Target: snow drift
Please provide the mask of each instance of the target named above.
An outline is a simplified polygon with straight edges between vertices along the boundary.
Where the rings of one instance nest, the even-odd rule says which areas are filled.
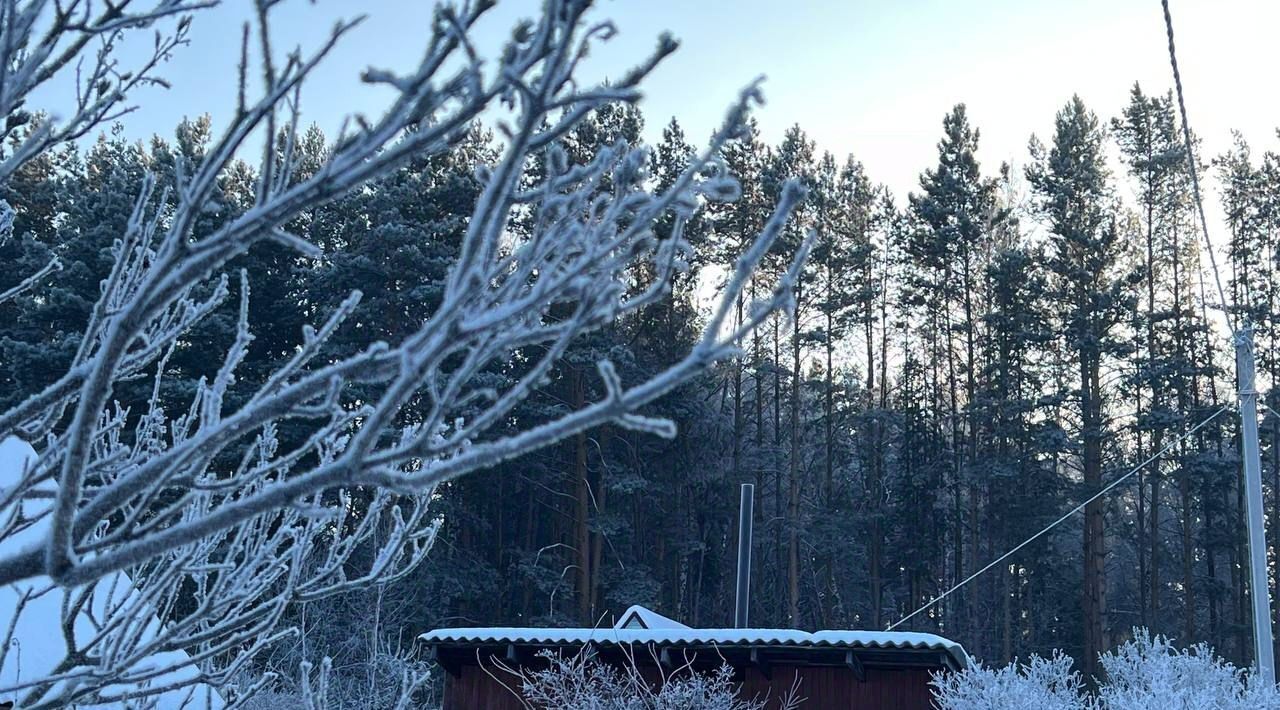
[[[102,633],[107,625],[119,619],[117,612],[142,602],[129,576],[122,572],[99,579],[91,591],[92,599],[81,607],[69,629],[63,629],[62,606],[87,591],[82,588],[64,589],[55,585],[45,576],[0,588],[0,634],[12,627],[7,647],[0,651],[0,689],[0,701],[20,699],[26,692],[13,686],[49,676],[66,655],[65,633],[73,633],[77,648],[94,643],[87,651],[94,657],[120,652],[112,644],[118,633]],[[138,701],[138,705],[164,710],[218,710],[224,706],[221,698],[208,684],[196,683]],[[186,653],[179,650],[151,655],[130,666],[130,672],[163,671],[145,685],[160,687],[193,680],[198,674]],[[0,491],[7,491],[19,483],[27,466],[35,464],[38,455],[28,443],[10,436],[0,443]],[[29,498],[0,510],[0,524],[29,519],[43,512],[49,504],[47,498]],[[41,541],[48,529],[48,519],[40,519],[2,540],[0,548],[24,547]],[[160,622],[152,612],[134,631],[143,640],[154,636]],[[108,686],[103,694],[120,694],[143,687]],[[38,492],[53,493],[52,481],[37,487]],[[103,705],[85,705],[80,707],[108,707]],[[74,678],[62,682],[74,683]]]

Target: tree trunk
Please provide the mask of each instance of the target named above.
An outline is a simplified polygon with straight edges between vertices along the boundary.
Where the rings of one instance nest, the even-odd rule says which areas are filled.
[[[792,340],[792,364],[790,402],[791,413],[789,467],[789,510],[788,514],[789,528],[788,564],[788,618],[793,628],[799,627],[799,502],[800,416],[801,347],[800,338],[800,314],[798,307],[793,317]],[[800,289],[797,284],[796,295],[798,302]]]
[[[787,553],[787,546],[784,542],[784,530],[790,518],[783,493],[782,481],[784,473],[780,465],[782,446],[781,415],[782,401],[781,362],[782,352],[780,322],[782,317],[775,315],[773,321],[773,359],[772,363],[773,377],[773,453],[771,457],[775,474],[775,491],[774,506],[776,594],[780,616],[784,619],[789,618],[788,608],[783,605],[788,598]]]
[[[1105,635],[1106,591],[1105,570],[1104,503],[1101,498],[1089,503],[1085,508],[1083,616],[1085,625],[1083,671],[1086,677],[1098,675],[1098,656],[1107,646]],[[1101,488],[1102,481],[1102,444],[1100,386],[1100,364],[1095,353],[1084,353],[1081,358],[1081,394],[1084,492],[1089,496]]]
[[[944,285],[942,310],[944,355],[947,368],[948,417],[950,424],[951,470],[952,475],[953,533],[952,545],[953,551],[953,584],[964,580],[964,551],[966,539],[964,524],[964,511],[962,497],[964,461],[964,447],[958,397],[958,387],[954,347],[954,336],[951,321],[949,288],[945,286],[949,275],[944,273],[942,277]],[[955,595],[955,613],[952,622],[960,635],[964,635],[971,625],[967,602],[967,589],[964,594]]]
[[[1147,309],[1147,365],[1152,370],[1158,355],[1158,348],[1155,329],[1155,268],[1154,216],[1155,198],[1154,155],[1148,150],[1147,159],[1146,222],[1146,269]],[[1156,631],[1159,627],[1161,594],[1159,569],[1160,535],[1159,521],[1160,511],[1161,461],[1157,460],[1152,465],[1150,471],[1150,521],[1146,531],[1150,542],[1149,559],[1149,574],[1150,592],[1147,596],[1150,607],[1149,618]],[[1153,421],[1150,442],[1152,456],[1162,448],[1163,426]],[[1150,409],[1151,415],[1157,415],[1161,409],[1161,389],[1153,383],[1151,387]]]
[[[733,434],[731,470],[734,483],[742,483],[741,459],[742,455],[743,431],[742,393],[743,377],[743,365],[741,356],[733,361]],[[744,297],[741,293],[736,300],[735,309],[735,325],[741,324],[743,315]]]
[[[1180,441],[1177,447],[1179,454],[1179,499],[1181,511],[1180,521],[1183,600],[1183,635],[1189,644],[1195,637],[1195,614],[1196,604],[1194,570],[1193,529],[1193,506],[1190,475],[1185,441]],[[1182,257],[1178,231],[1176,226],[1171,230],[1172,250],[1172,289],[1174,309],[1174,359],[1179,369],[1175,387],[1179,412],[1197,411],[1195,400],[1188,395],[1196,385],[1194,377],[1188,377],[1185,369],[1192,366],[1193,357],[1186,339],[1185,311],[1181,267]],[[1185,417],[1179,426],[1179,434],[1185,433],[1186,426]]]
[[[969,247],[965,247],[961,259],[962,299],[965,321],[965,344],[966,350],[964,420],[966,427],[965,455],[961,459],[971,465],[977,461],[978,430],[974,409],[977,388],[976,379],[977,358],[975,341],[976,337],[972,299],[972,293],[975,287],[972,281]],[[979,525],[981,500],[983,493],[981,483],[971,477],[969,483],[970,565],[976,565],[979,558],[980,534]],[[979,607],[979,596],[980,586],[971,583],[969,591],[968,608],[976,611]],[[977,623],[970,623],[971,633],[981,626]],[[972,621],[978,622],[976,615]]]
[[[1162,474],[1159,467],[1160,461],[1156,460],[1152,466],[1149,474],[1151,490],[1149,508],[1148,534],[1150,543],[1149,566],[1151,619],[1154,631],[1160,627],[1161,588],[1160,573],[1160,502]],[[1152,454],[1163,447],[1163,432],[1157,429],[1152,435]]]
[[[870,556],[872,597],[874,626],[878,629],[885,625],[882,616],[883,598],[882,559],[883,536],[881,503],[882,499],[883,475],[886,469],[885,457],[885,424],[883,418],[889,407],[888,392],[888,343],[889,339],[888,318],[888,300],[889,270],[887,262],[883,269],[879,299],[881,334],[879,362],[880,366],[879,407],[874,420],[875,433],[874,448],[874,458],[876,475],[872,506],[872,552]],[[874,329],[871,323],[872,314],[868,314],[867,336],[868,358],[868,370],[871,371]]]
[[[574,547],[576,551],[578,615],[580,623],[588,627],[592,626],[591,580],[590,497],[587,460],[587,438],[584,431],[574,436],[574,475],[576,486],[574,525]],[[571,370],[573,406],[575,410],[585,407],[585,381],[578,367]]]
[[[590,532],[592,551],[590,571],[590,605],[593,625],[599,620],[594,616],[599,613],[601,608],[600,603],[601,573],[603,558],[603,534],[599,531]],[[589,491],[592,495],[595,509],[594,517],[599,518],[606,514],[607,506],[607,493],[604,478],[604,466],[598,474]]]

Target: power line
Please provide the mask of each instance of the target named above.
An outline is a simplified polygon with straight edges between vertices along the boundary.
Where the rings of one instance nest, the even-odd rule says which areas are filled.
[[[952,587],[909,614],[888,626],[885,631],[891,631],[911,618],[932,607],[963,586],[1007,559],[1029,544],[1085,508],[1089,504],[1106,494],[1124,481],[1205,426],[1221,414],[1229,409],[1229,405],[1224,405],[1180,436],[1115,480],[1044,528]]]
[[[1194,197],[1206,246],[1226,319],[1232,332],[1236,350],[1237,377],[1241,422],[1241,449],[1247,516],[1248,544],[1250,556],[1251,600],[1254,631],[1254,661],[1259,677],[1266,686],[1274,686],[1275,680],[1273,637],[1268,574],[1257,421],[1257,392],[1255,386],[1255,370],[1253,333],[1246,316],[1244,327],[1237,328],[1227,302],[1209,235],[1192,147],[1192,142],[1176,55],[1172,22],[1168,0],[1162,0],[1171,66],[1173,71]]]
[[[1232,333],[1236,332],[1236,327],[1222,283],[1213,246],[1210,241],[1205,212],[1202,200],[1191,134],[1185,105],[1183,87],[1177,61],[1172,22],[1168,0],[1161,0],[1166,28],[1169,54],[1174,80],[1192,186],[1193,195],[1197,208],[1201,229],[1225,316]]]
[[[1103,496],[1194,434],[1231,407],[1224,405],[1124,474],[1116,479],[1039,531],[914,611],[888,626],[886,630],[890,631],[937,604],[965,585],[1006,560],[1031,543],[1081,511],[1090,504]],[[1171,65],[1173,73],[1193,193],[1205,246],[1210,260],[1216,286],[1228,324],[1232,332],[1236,332],[1236,326],[1225,293],[1213,248],[1209,236],[1185,104],[1183,88],[1177,62],[1172,23],[1168,0],[1162,0]]]

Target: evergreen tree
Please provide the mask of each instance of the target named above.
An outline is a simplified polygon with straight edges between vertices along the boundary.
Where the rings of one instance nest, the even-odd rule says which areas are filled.
[[[953,580],[958,581],[965,576],[966,545],[972,555],[977,553],[979,529],[978,513],[983,497],[981,481],[976,480],[978,434],[972,406],[977,394],[979,320],[976,312],[984,257],[990,236],[990,226],[995,217],[995,182],[982,177],[976,155],[980,133],[970,126],[964,104],[957,104],[943,120],[944,136],[938,145],[938,165],[920,176],[921,194],[911,196],[912,208],[924,228],[915,233],[919,238],[913,248],[929,273],[929,286],[942,331],[939,355],[945,364],[950,443],[953,458],[950,471]],[[967,609],[976,605],[975,587],[957,600],[956,621],[962,624],[971,616]]]
[[[700,304],[764,225],[784,179],[800,176],[810,193],[785,241],[794,245],[812,228],[820,237],[799,285],[795,320],[780,319],[745,343],[743,355],[655,402],[651,413],[675,420],[682,435],[674,441],[608,426],[440,488],[433,504],[445,521],[432,563],[384,590],[411,632],[447,623],[595,625],[637,602],[696,626],[724,626],[732,619],[737,484],[757,484],[752,625],[809,628],[885,628],[1041,529],[1105,482],[1178,438],[1230,397],[1229,360],[1214,341],[1185,162],[1173,104],[1134,87],[1124,113],[1111,123],[1134,199],[1106,173],[1104,129],[1077,98],[1058,115],[1051,147],[1035,146],[1027,177],[1043,235],[1019,222],[1019,175],[984,176],[977,159],[979,136],[962,104],[946,115],[936,157],[903,210],[854,157],[823,155],[797,125],[769,149],[753,124],[724,149],[724,165],[742,181],[739,199],[696,211],[684,226],[697,250],[665,299],[579,341],[507,425],[521,431],[597,397],[596,360],[611,357],[624,381],[647,379],[692,345],[705,316]],[[1063,646],[1087,661],[1106,646],[1108,630],[1143,622],[1190,640],[1210,640],[1242,663],[1248,661],[1247,586],[1234,427],[1226,417],[1180,442],[1130,486],[1087,508],[1082,529],[1063,524],[902,627],[949,634],[981,658],[1006,660]],[[478,126],[442,155],[411,159],[385,178],[299,216],[286,228],[323,248],[318,258],[304,258],[274,242],[262,242],[227,266],[231,298],[185,336],[165,362],[162,400],[181,407],[234,335],[240,268],[248,274],[253,341],[229,397],[239,397],[296,350],[306,324],[330,315],[352,288],[364,297],[328,345],[327,357],[344,357],[371,340],[400,341],[433,314],[480,188],[471,167],[494,157],[492,138]],[[71,147],[26,164],[0,195],[15,210],[12,237],[0,240],[0,292],[58,256],[64,267],[32,293],[0,306],[0,397],[11,403],[38,391],[71,357],[143,173],[154,173],[158,196],[203,162],[210,135],[208,118],[196,118],[145,144],[129,143],[118,130],[81,151]],[[1241,138],[1218,162],[1229,230],[1230,309],[1256,323],[1260,379],[1280,380],[1277,329],[1280,156],[1256,155]],[[635,107],[615,106],[593,115],[558,144],[577,162],[618,141],[638,144],[645,119]],[[261,176],[239,161],[230,166],[192,232],[200,240],[251,205]],[[652,150],[647,180],[661,190],[678,176],[696,150],[673,117]],[[1280,419],[1266,413],[1261,425],[1271,539],[1280,533]],[[325,162],[329,140],[314,126],[277,144],[304,159],[295,181]],[[539,349],[521,348],[478,377],[498,388],[527,371]],[[314,613],[361,614],[375,603],[366,595],[294,612],[319,638]],[[623,275],[630,295],[653,283],[652,264]],[[408,422],[424,416],[432,404],[426,392],[400,414]],[[126,405],[151,391],[140,382],[117,391]],[[737,320],[751,312],[753,293],[732,304]],[[345,616],[331,625],[337,636],[361,627]],[[654,238],[668,239],[675,222],[657,223]],[[573,304],[557,304],[547,317],[564,317]],[[509,229],[529,229],[526,212]],[[352,498],[353,521],[365,504]]]
[[[767,148],[759,138],[758,128],[754,118],[749,118],[742,134],[725,146],[723,157],[726,169],[740,181],[741,194],[736,201],[709,205],[707,216],[710,227],[710,250],[712,262],[722,266],[731,264],[749,247],[751,238],[763,229],[771,211],[762,178],[767,158]],[[763,520],[766,473],[769,469],[764,446],[765,374],[767,357],[759,329],[752,333],[749,351],[730,365],[731,414],[732,424],[729,475],[732,482],[754,480],[756,496],[762,500],[754,508]],[[766,565],[773,557],[768,554],[767,534],[753,536],[753,554],[757,579],[766,578]],[[750,619],[772,618],[772,611],[777,607],[761,593],[767,589],[758,583],[751,598]],[[742,322],[747,306],[748,294],[741,294],[735,304],[734,322]],[[750,380],[745,377],[750,369]]]
[[[1121,272],[1121,233],[1116,216],[1113,191],[1104,155],[1105,134],[1096,117],[1076,95],[1056,116],[1053,146],[1046,152],[1033,138],[1033,163],[1026,172],[1038,198],[1038,208],[1050,231],[1048,258],[1048,291],[1055,304],[1054,322],[1063,342],[1065,356],[1075,374],[1069,393],[1077,417],[1073,434],[1083,483],[1081,494],[1088,497],[1101,488],[1105,448],[1112,434],[1103,413],[1109,392],[1104,390],[1102,376],[1104,360],[1124,353],[1125,344],[1117,328],[1131,306],[1133,277]],[[1086,676],[1095,673],[1098,654],[1107,648],[1106,551],[1104,501],[1096,500],[1086,506],[1083,536],[1082,624],[1084,633],[1081,655]]]
[[[109,273],[114,262],[113,245],[125,229],[134,208],[150,160],[140,145],[124,140],[122,126],[116,125],[109,136],[103,133],[82,158],[70,149],[29,162],[9,186],[7,198],[16,209],[14,249],[17,257],[6,281],[14,284],[55,256],[62,266],[35,290],[4,306],[13,315],[0,326],[0,366],[6,371],[2,379],[14,386],[0,394],[0,406],[9,406],[48,385],[71,365],[81,344],[80,339],[100,292],[99,285]]]
[[[22,165],[0,189],[0,197],[13,211],[13,221],[9,232],[0,237],[0,294],[13,289],[57,258],[64,269],[78,273],[87,271],[62,247],[58,227],[74,194],[70,180],[78,171],[80,158],[73,149],[45,153]],[[66,360],[69,347],[67,329],[75,324],[47,319],[45,315],[53,300],[66,301],[76,297],[70,284],[61,281],[57,272],[41,280],[31,291],[0,304],[0,408],[8,408],[49,383],[54,371],[44,364]],[[8,153],[20,146],[31,128],[23,127],[9,137]]]
[[[801,507],[802,484],[801,479],[801,394],[803,337],[802,326],[811,299],[809,274],[812,270],[811,264],[805,275],[795,286],[795,303],[791,319],[789,378],[789,402],[787,500],[787,511],[784,519],[787,525],[787,595],[786,619],[793,625],[800,624],[800,539],[802,534]],[[774,153],[764,176],[765,186],[773,202],[786,180],[798,178],[812,190],[805,208],[796,213],[775,248],[780,256],[800,244],[806,231],[812,226],[817,207],[822,198],[814,157],[814,144],[797,124],[786,132],[782,143]],[[779,319],[774,320],[774,359],[776,368],[774,382],[775,429],[777,442],[781,444],[782,390],[783,359]]]
[[[988,511],[983,525],[994,544],[992,554],[1015,546],[1050,523],[1067,504],[1065,479],[1052,465],[1052,456],[1062,444],[1062,432],[1048,413],[1043,396],[1049,374],[1039,358],[1054,337],[1046,295],[1047,275],[1041,266],[1043,255],[1020,245],[998,251],[985,270],[984,278],[989,307],[983,315],[983,350],[987,356],[980,375],[981,385],[974,406],[982,430],[984,474],[988,481]],[[1055,645],[1045,632],[1052,626],[1047,620],[1070,609],[1056,598],[1048,579],[1062,571],[1050,538],[1040,538],[1018,554],[1015,563],[1000,570],[992,580],[993,597],[1000,602],[992,610],[986,655],[1008,662],[1029,648],[1051,649]]]
[[[1142,440],[1146,437],[1148,456],[1161,449],[1176,414],[1176,403],[1168,399],[1174,354],[1167,352],[1170,309],[1165,290],[1175,258],[1169,242],[1174,183],[1185,165],[1185,155],[1175,123],[1172,104],[1167,98],[1147,97],[1135,83],[1123,115],[1112,122],[1121,153],[1136,183],[1145,249],[1143,264],[1145,307],[1137,310],[1135,328],[1145,335],[1139,348],[1144,357],[1134,376],[1137,417],[1135,421],[1138,450],[1143,451]],[[1140,478],[1137,502],[1137,529],[1139,544],[1139,564],[1141,617],[1136,621],[1159,631],[1162,588],[1160,570],[1163,540],[1160,534],[1162,462],[1157,462],[1142,476],[1150,481],[1150,496],[1146,499],[1142,490],[1145,481]],[[1144,519],[1144,511],[1149,509],[1149,521]]]

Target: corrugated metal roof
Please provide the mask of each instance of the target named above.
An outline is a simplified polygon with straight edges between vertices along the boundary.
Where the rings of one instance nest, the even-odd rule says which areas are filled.
[[[961,668],[968,665],[968,658],[961,644],[928,633],[857,631],[853,630],[808,632],[785,629],[719,629],[663,628],[658,629],[477,627],[440,629],[423,634],[420,639],[426,643],[583,645],[588,643],[622,645],[643,644],[694,646],[775,646],[824,648],[926,650],[947,652]]]

